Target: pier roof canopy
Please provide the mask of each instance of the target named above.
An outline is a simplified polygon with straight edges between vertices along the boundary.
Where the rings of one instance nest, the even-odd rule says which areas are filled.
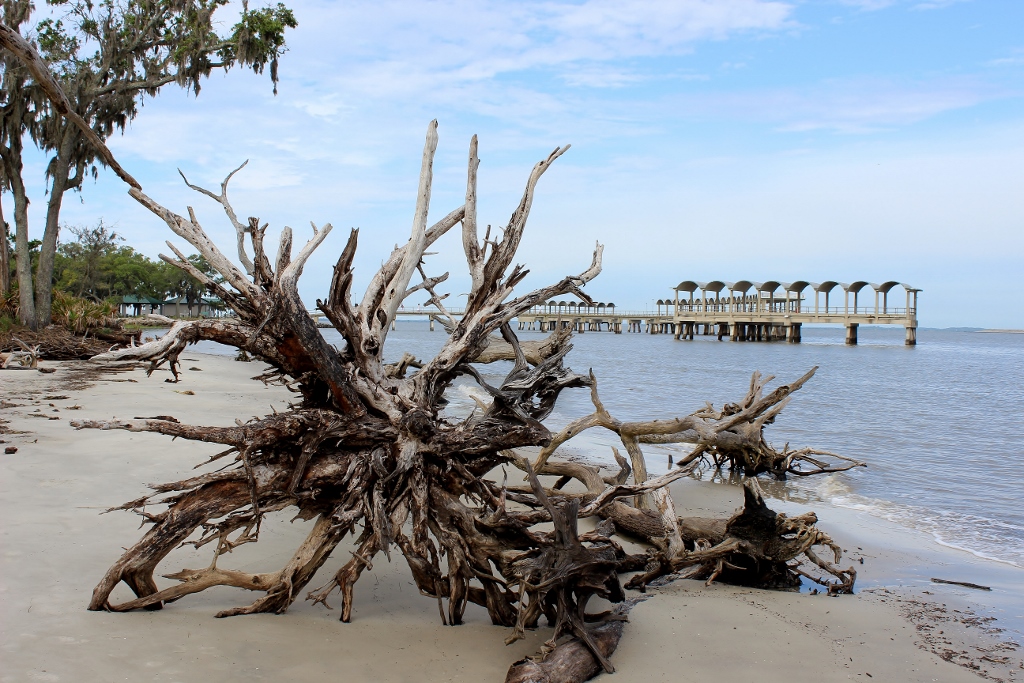
[[[773,292],[777,290],[781,285],[781,283],[776,281],[767,281],[760,283],[755,283],[756,288],[758,292]]]
[[[855,281],[855,282],[841,285],[846,292],[851,293],[857,293],[865,287],[870,285],[870,283],[863,281]]]
[[[725,282],[719,281],[711,281],[704,283],[698,283],[700,288],[706,292],[710,292],[719,293],[728,286]]]
[[[829,292],[836,287],[840,285],[840,283],[833,281],[826,281],[819,284],[811,283],[811,284],[815,291],[821,293],[825,293]]]
[[[788,292],[799,294],[803,292],[808,286],[812,286],[812,283],[805,281],[797,281],[790,283],[783,283],[782,287]]]
[[[701,287],[700,283],[693,281],[688,280],[679,283],[674,289],[677,291],[693,292]]]
[[[741,280],[731,283],[726,283],[729,289],[733,291],[738,292],[744,293],[754,287],[754,283],[749,281]]]
[[[888,293],[892,289],[898,285],[901,285],[910,292],[913,288],[895,281],[888,281],[880,284],[871,283],[870,285],[876,292],[883,293]]]

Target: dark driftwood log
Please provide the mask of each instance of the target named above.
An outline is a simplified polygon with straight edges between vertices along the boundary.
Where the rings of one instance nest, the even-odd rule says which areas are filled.
[[[507,674],[506,683],[580,683],[589,680],[603,671],[601,664],[586,644],[580,638],[574,638],[560,645],[541,661],[527,658],[513,664]],[[618,645],[625,626],[624,615],[614,614],[612,618],[593,626],[588,626],[588,638],[604,658],[610,658]]]
[[[275,260],[266,253],[260,220],[238,221],[227,197],[228,175],[218,194],[191,186],[219,203],[235,227],[240,268],[209,240],[190,207],[187,219],[155,202],[125,173],[132,196],[196,249],[220,276],[215,280],[194,268],[177,248],[162,258],[197,278],[235,312],[235,318],[175,323],[164,337],[150,344],[102,353],[97,361],[149,361],[151,372],[166,364],[177,377],[179,354],[191,343],[207,339],[227,344],[272,366],[259,380],[284,384],[297,395],[289,410],[224,428],[185,425],[170,417],[73,423],[75,427],[147,431],[226,447],[209,461],[220,468],[154,487],[152,493],[120,506],[140,513],[151,527],[106,573],[93,592],[90,610],[154,609],[214,586],[232,586],[262,594],[250,605],[217,616],[286,611],[341,541],[351,533],[358,548],[325,585],[307,593],[307,599],[326,604],[335,589],[341,594],[341,620],[352,618],[353,586],[379,553],[401,552],[421,593],[439,602],[444,623],[460,624],[468,602],[484,606],[493,622],[510,627],[512,641],[545,618],[555,631],[534,663],[514,665],[509,680],[585,680],[600,670],[612,671],[610,659],[621,632],[623,611],[598,617],[585,612],[591,596],[623,602],[620,572],[642,570],[636,585],[679,571],[710,571],[709,580],[744,562],[766,563],[788,577],[804,571],[790,562],[802,555],[836,578],[846,575],[812,553],[816,544],[839,550],[815,527],[813,514],[789,519],[768,510],[751,482],[745,512],[730,519],[719,539],[720,524],[679,520],[665,487],[707,457],[751,471],[792,472],[797,461],[814,464],[816,451],[774,451],[764,441],[763,430],[813,372],[766,395],[757,373],[746,398],[717,412],[710,406],[687,417],[642,423],[617,422],[599,403],[594,376],[577,375],[564,366],[569,337],[552,337],[554,345],[529,358],[512,329],[510,321],[534,306],[566,293],[590,303],[582,288],[600,273],[603,248],[597,244],[590,267],[553,284],[513,297],[528,271],[513,265],[540,177],[567,148],[558,148],[532,169],[522,199],[498,238],[479,237],[476,220],[477,140],[470,144],[465,204],[430,226],[427,221],[438,127],[428,127],[410,239],[383,262],[358,303],[351,290],[358,231],[352,230],[338,258],[327,298],[316,304],[346,342],[341,350],[328,343],[307,314],[296,285],[306,262],[332,230],[313,226],[313,237],[294,254],[291,229],[284,228]],[[285,509],[315,523],[293,556],[278,572],[250,573],[218,567],[218,559],[240,544],[256,542],[264,515]],[[404,300],[417,292],[424,295],[451,332],[436,357],[422,362],[407,356],[394,365],[382,362],[386,337]],[[462,318],[450,317],[436,288],[448,275],[427,276],[424,261],[432,244],[460,223],[471,286]],[[627,453],[617,474],[603,475],[597,468],[549,459],[558,446],[591,425],[618,432]],[[553,436],[543,423],[563,389],[591,386],[596,413]],[[682,468],[649,480],[640,444],[645,439],[698,444]],[[183,542],[214,547],[211,565],[167,574],[179,583],[160,591],[152,577],[163,559]],[[491,399],[466,419],[444,418],[445,391],[460,374],[475,378]],[[488,350],[514,363],[499,386],[488,385],[474,365]],[[525,469],[529,486],[517,490],[483,476],[504,463]],[[613,537],[620,526],[651,545],[647,554],[628,555]],[[137,598],[114,604],[110,595],[120,581],[131,587]],[[513,451],[519,446],[544,449],[533,468]],[[45,76],[46,65],[21,45],[17,54]],[[579,533],[578,518],[605,517],[593,532]],[[584,483],[585,495],[561,490],[570,478]],[[554,487],[545,488],[535,471],[560,477]]]

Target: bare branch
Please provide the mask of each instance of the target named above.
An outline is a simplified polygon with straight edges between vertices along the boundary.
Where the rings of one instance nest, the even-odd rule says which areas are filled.
[[[258,307],[267,303],[266,295],[242,272],[227,258],[223,254],[195,222],[188,220],[158,204],[139,189],[133,187],[128,193],[165,222],[172,231],[192,244],[214,269],[223,276],[228,283]],[[190,208],[190,217],[194,219],[192,212]]]
[[[483,269],[484,252],[479,245],[477,230],[477,173],[480,162],[477,153],[478,142],[475,134],[470,141],[465,209],[465,217],[463,221],[463,245],[467,260],[472,283],[471,292],[477,291],[481,288],[484,276]]]
[[[437,128],[437,121],[433,119],[428,126],[423,154],[417,199],[410,239],[401,263],[394,275],[386,284],[380,308],[384,315],[379,322],[381,326],[379,333],[382,341],[386,338],[389,326],[394,320],[409,283],[419,264],[426,246],[426,232],[432,181],[432,164],[438,141]],[[374,312],[375,319],[378,312]]]
[[[179,173],[188,187],[207,196],[221,204],[225,212],[236,232],[238,258],[248,275],[252,276],[254,272],[254,266],[245,251],[245,235],[250,229],[238,220],[235,212],[228,199],[227,192],[228,185],[232,177],[247,165],[249,160],[245,160],[240,166],[230,172],[221,183],[221,193],[217,195],[210,191],[190,183],[182,171],[178,169]]]
[[[481,305],[489,293],[496,288],[515,255],[519,247],[532,204],[537,183],[543,174],[557,158],[570,148],[568,146],[557,148],[545,159],[535,165],[528,179],[526,189],[519,205],[513,213],[501,239],[495,246],[490,256],[484,265],[480,287],[470,293],[470,299],[467,303],[467,312]]]

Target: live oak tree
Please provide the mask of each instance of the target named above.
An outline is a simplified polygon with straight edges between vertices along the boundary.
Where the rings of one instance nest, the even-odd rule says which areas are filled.
[[[352,288],[358,230],[351,230],[337,260],[327,295],[316,304],[343,340],[339,348],[328,342],[312,320],[296,288],[306,262],[332,232],[332,225],[314,226],[310,239],[296,252],[293,231],[285,226],[273,259],[263,243],[267,226],[254,216],[241,223],[227,198],[228,175],[218,192],[195,188],[224,208],[238,235],[236,264],[209,239],[191,206],[184,217],[151,198],[122,168],[114,167],[132,187],[128,193],[201,254],[223,281],[199,272],[174,245],[165,260],[192,274],[232,308],[236,318],[177,322],[159,341],[102,354],[96,361],[149,362],[151,372],[166,364],[177,378],[179,354],[191,343],[207,339],[236,347],[270,366],[257,380],[281,383],[296,394],[288,409],[225,427],[187,425],[168,415],[72,423],[76,428],[149,432],[222,446],[201,471],[120,506],[140,514],[150,529],[109,568],[94,590],[89,609],[115,611],[159,608],[214,586],[231,586],[259,594],[252,604],[223,611],[218,616],[285,612],[344,541],[345,559],[324,584],[305,597],[323,605],[339,591],[342,621],[351,620],[355,583],[380,555],[405,562],[420,593],[437,602],[442,623],[461,624],[469,603],[482,606],[494,624],[507,626],[511,643],[545,619],[554,631],[537,656],[512,665],[507,682],[579,682],[608,670],[631,604],[624,590],[682,577],[727,580],[762,587],[792,587],[808,576],[834,593],[852,591],[856,572],[838,567],[843,552],[817,525],[813,512],[791,517],[769,510],[753,476],[744,484],[744,508],[727,519],[679,517],[665,487],[702,464],[780,476],[837,471],[862,464],[814,449],[775,449],[763,433],[815,371],[767,392],[768,379],[755,373],[745,396],[718,409],[709,404],[687,416],[627,423],[612,416],[600,400],[594,374],[577,374],[564,365],[572,337],[560,333],[527,351],[510,323],[533,306],[570,293],[590,303],[584,287],[602,271],[603,247],[597,244],[589,267],[532,291],[523,287],[528,270],[513,263],[529,217],[539,179],[568,148],[560,146],[531,170],[522,199],[501,231],[480,237],[477,224],[477,139],[470,142],[464,204],[433,223],[429,220],[437,123],[428,125],[410,237],[387,256],[360,297]],[[311,522],[307,536],[279,571],[255,573],[220,567],[221,558],[242,544],[257,542],[264,517],[283,511]],[[384,361],[388,334],[402,304],[411,296],[422,296],[444,322],[448,337],[434,358]],[[429,275],[427,261],[433,244],[458,225],[471,285],[462,317],[450,316],[439,288],[449,274]],[[616,433],[624,450],[614,471],[556,458],[558,447],[590,427]],[[595,411],[554,435],[544,425],[562,390],[588,387]],[[210,565],[163,575],[177,583],[161,589],[153,575],[172,550],[185,543],[213,548]],[[641,444],[651,441],[694,444],[689,455],[665,475],[649,479]],[[448,414],[446,395],[458,377],[469,377],[487,396],[468,417]],[[512,360],[512,369],[496,387],[477,368],[485,358]],[[3,38],[45,79],[45,65],[7,33]],[[586,611],[595,595],[618,606],[601,614]],[[123,581],[136,598],[117,603],[112,592]],[[526,485],[511,484],[500,470],[524,472]],[[622,535],[644,544],[644,552],[628,553]],[[59,87],[52,82],[49,93],[59,102]]]
[[[78,116],[98,139],[103,140],[135,119],[144,98],[155,96],[162,87],[173,83],[199,94],[202,80],[217,70],[227,70],[237,65],[262,73],[267,69],[276,94],[278,62],[285,50],[285,31],[297,25],[293,12],[281,4],[253,10],[243,1],[241,13],[228,33],[217,33],[215,14],[229,0],[49,0],[50,11],[60,17],[44,19],[31,26],[34,6],[29,0],[3,0],[3,26],[33,39],[65,94],[65,107]],[[105,163],[84,131],[54,104],[12,51],[0,50],[3,124],[0,128],[0,157],[3,163],[0,188],[13,197],[21,323],[36,330],[50,323],[53,269],[63,197],[68,191],[80,191],[87,175],[97,176],[97,163]],[[23,152],[27,137],[50,156],[46,171],[48,200],[38,264],[34,275],[27,259],[29,238],[28,199],[24,177]]]

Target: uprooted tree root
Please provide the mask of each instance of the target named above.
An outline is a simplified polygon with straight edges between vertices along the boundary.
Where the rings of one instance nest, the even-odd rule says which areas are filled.
[[[818,558],[816,545],[840,552],[809,515],[791,518],[768,511],[753,480],[748,481],[746,509],[729,520],[679,519],[665,487],[707,458],[755,472],[835,471],[860,464],[836,456],[836,467],[810,458],[811,450],[777,452],[764,440],[764,430],[815,371],[765,394],[766,379],[755,373],[747,396],[717,412],[711,405],[683,418],[633,423],[615,420],[601,404],[594,375],[577,375],[562,364],[571,347],[568,334],[557,334],[525,350],[508,323],[537,303],[568,292],[588,300],[581,288],[601,271],[600,244],[587,271],[513,299],[509,297],[527,272],[510,266],[523,231],[538,178],[564,148],[537,165],[501,239],[478,241],[475,217],[476,140],[471,145],[467,203],[428,228],[426,222],[436,124],[429,127],[412,238],[385,261],[357,306],[351,300],[352,265],[359,233],[353,229],[336,265],[329,297],[317,305],[347,342],[341,352],[326,342],[306,312],[296,289],[303,265],[332,229],[327,225],[293,258],[290,229],[284,228],[274,267],[264,251],[265,224],[236,221],[227,199],[228,175],[219,194],[203,191],[223,205],[254,254],[238,251],[244,274],[210,242],[190,209],[189,220],[160,206],[136,188],[130,193],[194,246],[225,279],[219,284],[196,270],[171,246],[178,258],[162,257],[200,279],[238,313],[235,319],[178,322],[158,341],[101,354],[96,361],[149,361],[151,372],[166,363],[176,376],[179,353],[190,343],[209,339],[230,345],[273,366],[260,380],[282,383],[299,396],[290,410],[228,427],[190,426],[169,418],[74,423],[76,427],[154,432],[227,447],[208,462],[228,467],[154,487],[154,493],[122,505],[144,516],[151,529],[110,568],[93,593],[90,610],[152,609],[214,586],[233,586],[263,594],[249,606],[222,611],[218,616],[286,611],[344,538],[353,536],[356,549],[325,586],[306,592],[307,599],[324,604],[339,591],[341,620],[351,619],[354,585],[379,553],[401,552],[421,593],[438,601],[444,623],[460,624],[468,602],[484,606],[493,623],[511,628],[510,642],[545,618],[555,631],[536,659],[513,667],[509,680],[528,680],[535,667],[549,668],[549,680],[584,680],[598,670],[608,671],[627,608],[595,616],[585,611],[592,596],[620,603],[626,598],[619,575],[639,571],[626,586],[639,588],[666,575],[720,578],[761,586],[792,586],[809,565],[833,593],[852,590],[854,575]],[[287,564],[276,572],[250,573],[219,567],[217,559],[241,544],[256,542],[264,515],[290,507],[315,524]],[[383,363],[382,350],[390,327],[404,298],[422,290],[450,331],[443,349],[426,363],[406,354],[396,363]],[[449,316],[435,287],[448,276],[428,277],[423,264],[428,247],[460,222],[473,286],[462,319]],[[604,475],[595,467],[551,459],[557,447],[594,425],[617,432],[626,451],[618,473]],[[563,388],[590,387],[596,411],[553,436],[543,425]],[[158,565],[176,546],[215,546],[211,565],[165,575],[179,583],[160,591],[153,578]],[[464,420],[444,416],[445,391],[460,374],[473,378],[491,398]],[[658,478],[648,479],[641,443],[654,441],[697,444],[681,466]],[[484,475],[508,463],[527,472],[528,487],[501,486]],[[508,358],[514,366],[499,386],[488,385],[474,364]],[[629,555],[614,538],[619,531],[650,546],[647,552]],[[123,603],[110,602],[111,591],[124,581],[138,597]],[[514,452],[521,446],[542,448],[533,465]],[[577,519],[602,517],[595,530],[580,534]],[[563,490],[572,478],[584,484],[585,494]],[[560,477],[553,487],[545,489],[537,474]]]
[[[390,253],[357,304],[351,290],[358,231],[353,230],[337,261],[328,297],[316,304],[346,342],[340,351],[326,341],[306,311],[296,285],[306,262],[332,230],[314,226],[311,240],[293,255],[291,228],[284,228],[273,264],[264,248],[265,225],[255,218],[239,222],[227,196],[230,173],[217,193],[188,185],[221,205],[236,230],[239,268],[210,241],[190,207],[187,219],[149,198],[99,141],[101,155],[131,187],[130,194],[197,250],[223,279],[214,280],[198,270],[170,243],[176,258],[161,256],[202,282],[238,315],[232,319],[178,322],[158,341],[101,354],[97,360],[148,361],[152,370],[166,363],[176,375],[179,354],[190,343],[208,339],[229,345],[273,366],[260,380],[282,383],[296,393],[296,403],[283,412],[227,427],[190,426],[171,418],[74,423],[78,427],[152,432],[226,446],[209,461],[228,466],[154,488],[154,493],[122,505],[143,515],[152,526],[106,573],[92,595],[90,610],[153,609],[214,586],[233,586],[262,594],[250,606],[222,611],[218,616],[286,611],[344,538],[354,536],[356,549],[325,586],[306,593],[307,599],[325,604],[335,590],[341,594],[341,620],[351,619],[354,585],[379,553],[401,552],[421,593],[439,602],[442,622],[459,625],[469,602],[485,607],[493,623],[509,627],[513,641],[545,617],[555,632],[536,659],[512,666],[508,680],[576,681],[609,670],[628,609],[620,574],[640,571],[627,585],[642,587],[659,576],[686,575],[726,579],[736,574],[752,585],[785,583],[806,570],[796,564],[802,557],[834,580],[821,579],[834,593],[852,589],[854,574],[818,557],[814,547],[840,550],[816,527],[812,513],[791,518],[768,511],[753,480],[746,483],[746,508],[725,523],[678,519],[666,487],[705,457],[750,471],[795,472],[797,462],[828,472],[813,450],[773,452],[762,432],[811,373],[766,395],[756,374],[747,398],[718,412],[709,406],[686,418],[637,424],[614,421],[599,404],[594,377],[576,374],[562,364],[571,347],[567,338],[527,355],[509,324],[516,316],[551,298],[570,293],[590,303],[583,287],[600,273],[603,249],[599,244],[586,271],[519,296],[512,296],[528,271],[512,264],[523,234],[539,178],[567,148],[557,148],[531,171],[523,197],[500,235],[478,236],[476,210],[477,140],[470,144],[465,204],[432,225],[427,223],[437,131],[435,121],[428,128],[410,240]],[[594,387],[595,424],[618,432],[628,453],[618,474],[603,476],[598,469],[549,459],[554,449],[574,434],[553,435],[544,425],[562,389]],[[278,572],[250,573],[219,567],[217,559],[241,544],[256,542],[264,515],[287,508],[315,523],[290,560]],[[420,291],[451,333],[433,359],[386,364],[382,357],[387,334],[404,300]],[[459,223],[471,284],[462,318],[450,317],[436,288],[448,275],[427,276],[425,259],[432,244]],[[648,480],[640,443],[658,439],[698,444],[689,461],[660,477]],[[153,574],[170,551],[184,543],[214,546],[211,566],[168,574],[179,583],[161,591]],[[445,392],[459,375],[471,376],[491,398],[465,420],[444,416]],[[62,92],[32,48],[15,33],[0,28],[0,42],[22,59],[61,111],[68,111]],[[513,358],[514,366],[499,386],[488,385],[474,366],[489,347],[491,354]],[[529,486],[519,490],[490,480],[485,474],[508,463],[526,471]],[[648,544],[647,553],[628,554],[614,538],[620,529]],[[593,616],[585,610],[594,595],[620,605],[617,610]],[[136,593],[132,601],[113,603],[110,592],[122,581]],[[521,459],[513,448],[544,448],[535,466]],[[586,517],[604,517],[593,531],[581,533],[576,522]],[[583,482],[585,494],[564,492],[565,477]],[[537,473],[561,476],[555,487],[544,489]]]

